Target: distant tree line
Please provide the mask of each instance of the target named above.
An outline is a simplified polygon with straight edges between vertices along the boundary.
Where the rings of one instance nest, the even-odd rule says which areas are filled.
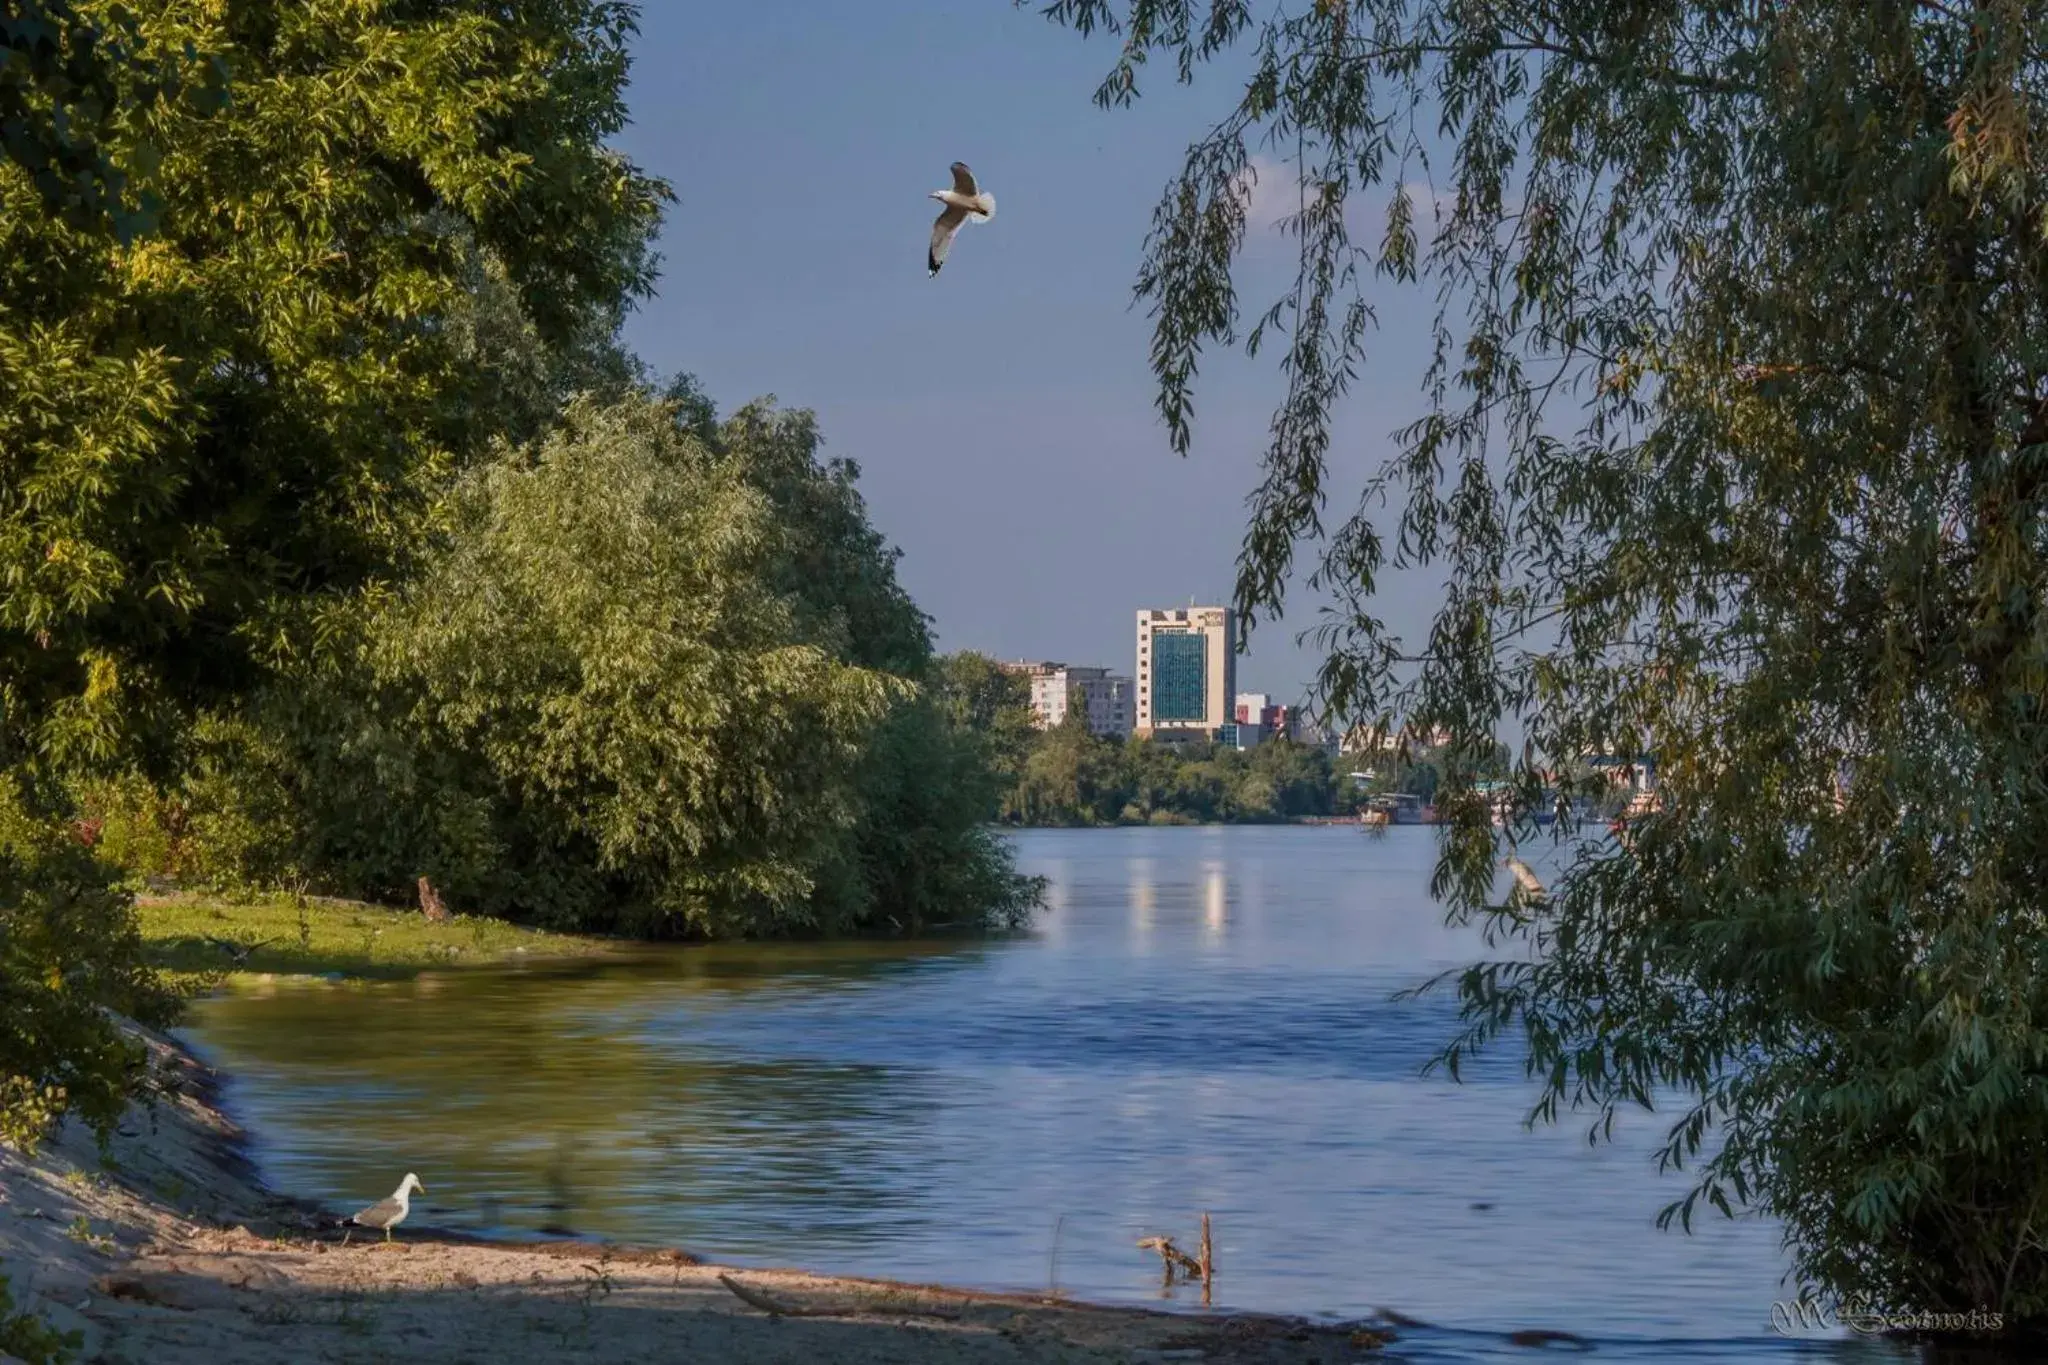
[[[1084,708],[1072,707],[1062,725],[1039,731],[1034,722],[1027,679],[974,652],[947,656],[942,667],[947,704],[960,725],[975,732],[986,752],[986,763],[1001,779],[1001,793],[990,809],[990,818],[1016,826],[1074,826],[1212,823],[1276,823],[1305,818],[1353,815],[1374,796],[1400,791],[1431,801],[1441,780],[1438,755],[1428,750],[1387,754],[1376,762],[1345,754],[1333,758],[1323,745],[1275,735],[1245,750],[1215,742],[1098,736],[1087,729]]]

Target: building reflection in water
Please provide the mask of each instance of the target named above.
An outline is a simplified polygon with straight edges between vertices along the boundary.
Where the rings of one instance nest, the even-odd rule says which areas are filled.
[[[1204,910],[1202,942],[1205,947],[1217,947],[1223,941],[1226,925],[1229,888],[1224,867],[1221,863],[1211,862],[1204,866]]]
[[[1129,900],[1133,940],[1139,942],[1149,939],[1156,924],[1157,912],[1157,888],[1154,881],[1155,863],[1153,859],[1140,857],[1130,860],[1130,883]]]

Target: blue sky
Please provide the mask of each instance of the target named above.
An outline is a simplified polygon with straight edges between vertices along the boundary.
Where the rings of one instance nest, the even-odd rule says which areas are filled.
[[[1198,392],[1196,447],[1185,461],[1168,449],[1146,364],[1149,323],[1129,292],[1152,208],[1189,142],[1232,103],[1238,86],[1222,68],[1179,88],[1162,69],[1132,110],[1098,111],[1089,98],[1115,52],[999,0],[800,0],[709,6],[646,0],[623,150],[677,189],[662,241],[661,291],[629,323],[628,341],[658,371],[695,373],[724,410],[764,394],[818,412],[831,454],[856,459],[874,520],[903,551],[902,580],[935,621],[941,648],[1131,668],[1136,608],[1226,600],[1278,380],[1271,357],[1213,359]],[[1376,358],[1347,405],[1334,461],[1351,487],[1386,454],[1388,433],[1420,414],[1416,382],[1427,312],[1414,296],[1383,310]],[[1280,627],[1262,626],[1239,666],[1240,688],[1295,696],[1313,675],[1316,656],[1292,637],[1313,622],[1312,603],[1298,596]],[[966,160],[999,203],[992,223],[964,228],[941,277],[927,280],[923,253],[952,160]],[[1246,311],[1255,316],[1290,278],[1288,240],[1268,232],[1253,243]],[[1380,614],[1414,628],[1427,621],[1427,594],[1409,585]]]

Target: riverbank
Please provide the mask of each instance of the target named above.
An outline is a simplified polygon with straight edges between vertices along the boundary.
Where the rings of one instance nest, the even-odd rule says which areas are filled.
[[[332,1214],[265,1188],[247,1156],[247,1139],[219,1107],[220,1078],[170,1038],[142,1034],[169,1093],[152,1108],[132,1110],[102,1160],[88,1132],[69,1124],[31,1158],[0,1147],[0,1273],[10,1277],[16,1305],[79,1337],[78,1360],[134,1365],[233,1365],[288,1359],[397,1359],[482,1362],[536,1355],[551,1360],[658,1361],[701,1359],[756,1365],[832,1360],[855,1365],[991,1365],[1196,1359],[1235,1365],[1352,1359],[1392,1338],[1386,1323],[1317,1324],[1265,1316],[1190,1316],[944,1288],[705,1265],[685,1252],[571,1244],[493,1244],[409,1223],[391,1247],[361,1236],[344,1245]],[[430,1197],[414,1216],[430,1224]]]

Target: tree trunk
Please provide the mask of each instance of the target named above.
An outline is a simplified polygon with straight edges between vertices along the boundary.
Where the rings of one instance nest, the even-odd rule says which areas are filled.
[[[426,876],[421,876],[418,880],[418,889],[420,908],[428,920],[437,922],[449,919],[450,915],[439,893],[435,890]]]

